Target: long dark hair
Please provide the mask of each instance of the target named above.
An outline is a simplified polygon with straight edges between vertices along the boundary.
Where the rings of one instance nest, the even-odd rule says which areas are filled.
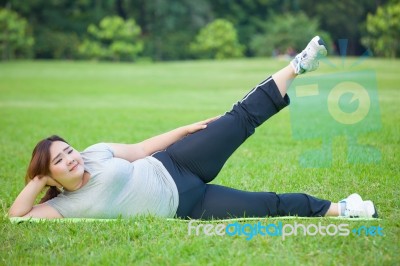
[[[64,139],[56,135],[53,135],[49,137],[42,140],[38,142],[33,151],[31,160],[29,164],[25,178],[25,183],[28,184],[35,176],[39,176],[49,175],[50,171],[49,169],[51,156],[50,155],[50,147],[52,143],[56,141],[60,141],[64,142],[68,144]],[[47,201],[57,196],[61,191],[57,187],[53,186],[49,186],[49,188],[44,196],[39,202],[42,203]]]

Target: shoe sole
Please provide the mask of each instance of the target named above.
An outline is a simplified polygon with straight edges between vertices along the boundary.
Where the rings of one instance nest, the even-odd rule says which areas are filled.
[[[319,49],[318,53],[320,56],[318,57],[322,56],[326,56],[327,54],[327,50],[326,45],[322,38],[318,36],[315,37],[319,40],[315,41],[314,39],[314,42],[318,48],[322,46],[323,48],[324,49]]]
[[[321,39],[323,38],[317,37],[319,38],[318,43],[320,45],[324,46],[326,49],[326,45],[325,42]]]

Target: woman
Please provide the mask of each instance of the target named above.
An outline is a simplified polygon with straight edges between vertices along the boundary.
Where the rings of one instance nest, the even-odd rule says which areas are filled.
[[[222,116],[185,126],[135,144],[98,143],[79,153],[60,137],[53,136],[43,140],[35,147],[27,173],[27,184],[9,210],[9,216],[52,218],[75,217],[100,218],[130,217],[140,214],[199,219],[246,217],[284,216],[288,215],[313,216],[378,217],[372,201],[363,201],[358,194],[353,194],[338,203],[334,203],[304,194],[292,193],[278,195],[272,192],[247,192],[208,183],[214,179],[230,156],[255,130],[261,124],[289,104],[289,98],[286,92],[290,82],[298,75],[317,69],[319,57],[326,55],[327,51],[322,40],[317,35],[310,42],[305,49],[292,60],[290,64],[259,84],[229,111]],[[45,186],[50,186],[49,191],[39,204],[34,206],[35,199]],[[62,187],[63,193],[57,190]]]

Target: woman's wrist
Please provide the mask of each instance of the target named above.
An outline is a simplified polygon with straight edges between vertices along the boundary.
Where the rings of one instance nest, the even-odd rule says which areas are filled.
[[[187,126],[184,126],[180,128],[182,132],[182,137],[184,137],[190,134],[190,125],[185,125]]]
[[[47,180],[45,176],[39,177],[40,176],[36,176],[29,182],[33,182],[36,186],[44,188],[47,184]]]

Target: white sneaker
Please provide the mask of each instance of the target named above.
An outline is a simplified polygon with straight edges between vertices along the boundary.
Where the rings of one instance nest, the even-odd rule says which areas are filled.
[[[291,62],[292,67],[293,67],[296,74],[301,74],[313,71],[317,69],[319,65],[319,59],[323,56],[327,56],[327,50],[324,42],[319,36],[315,36],[308,44],[305,49],[294,58]]]
[[[352,194],[345,199],[341,200],[339,203],[339,211],[340,215],[345,217],[352,218],[377,218],[378,216],[374,204],[370,201],[363,201],[360,195],[356,194]],[[343,202],[345,206],[344,212],[341,209]],[[342,213],[344,213],[345,214],[343,216]]]

